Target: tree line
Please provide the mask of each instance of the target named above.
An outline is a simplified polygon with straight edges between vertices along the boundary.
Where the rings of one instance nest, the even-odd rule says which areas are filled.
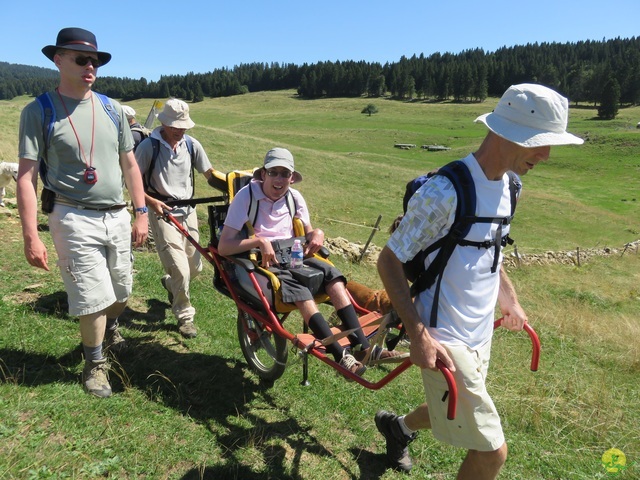
[[[397,62],[381,64],[375,62],[353,61],[320,62],[313,64],[250,63],[203,73],[190,72],[184,75],[161,76],[158,81],[115,77],[99,77],[96,86],[97,91],[127,101],[142,98],[163,98],[176,97],[195,102],[201,101],[206,97],[221,97],[268,90],[296,89],[301,98],[379,96],[388,95],[401,100],[414,99],[465,102],[480,102],[489,96],[500,96],[510,85],[525,82],[542,83],[555,89],[566,96],[574,103],[591,103],[595,105],[608,102],[624,105],[640,105],[640,37],[596,41],[583,41],[572,43],[536,43],[499,49],[494,52],[486,52],[482,49],[470,49],[457,54],[447,53],[402,57]],[[36,95],[53,88],[57,83],[57,74],[54,70],[0,62],[0,99],[9,99],[23,94]]]

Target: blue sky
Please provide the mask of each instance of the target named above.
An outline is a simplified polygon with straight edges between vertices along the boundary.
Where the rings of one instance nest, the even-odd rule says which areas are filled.
[[[490,52],[502,47],[538,42],[571,42],[640,36],[640,0],[579,1],[543,0],[524,2],[503,1],[483,2],[464,0],[453,1],[411,0],[390,1],[368,0],[283,1],[225,0],[171,1],[159,0],[143,2],[115,0],[104,2],[87,2],[83,8],[80,2],[67,0],[52,2],[26,0],[12,1],[2,7],[3,19],[0,35],[0,61],[53,68],[53,64],[39,51],[44,45],[55,44],[56,34],[62,27],[78,26],[96,33],[100,49],[113,54],[112,62],[100,70],[100,74],[156,81],[163,75],[210,72],[215,69],[253,62],[272,62],[302,64],[323,61],[361,60],[381,63],[398,61],[401,56],[450,52],[456,53],[478,47]]]

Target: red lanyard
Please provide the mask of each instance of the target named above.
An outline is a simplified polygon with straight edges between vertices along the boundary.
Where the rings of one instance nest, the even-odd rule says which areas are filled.
[[[70,124],[77,140],[80,152],[88,169],[92,167],[94,153],[95,125],[95,109],[94,104],[93,93],[91,93],[92,115],[91,147],[90,152],[89,160],[87,163],[87,158],[85,153],[81,142],[74,125],[70,114],[62,97],[57,88],[56,87],[56,91],[66,113]]]

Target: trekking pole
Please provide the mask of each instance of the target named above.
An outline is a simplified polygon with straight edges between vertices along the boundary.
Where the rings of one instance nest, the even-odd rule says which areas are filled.
[[[360,263],[367,250],[369,245],[373,238],[375,234],[379,229],[379,225],[383,215],[379,215],[370,235],[363,249],[359,258],[358,259],[357,263]]]

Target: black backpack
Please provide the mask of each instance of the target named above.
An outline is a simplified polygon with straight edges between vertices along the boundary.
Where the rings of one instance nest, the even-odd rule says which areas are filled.
[[[521,184],[518,176],[512,172],[508,172],[511,203],[511,214],[507,217],[479,217],[475,216],[476,208],[476,194],[474,181],[468,168],[463,161],[457,160],[446,165],[435,171],[412,180],[407,184],[403,201],[403,212],[406,212],[408,202],[415,192],[430,178],[435,175],[443,175],[453,184],[457,197],[457,205],[454,221],[448,233],[417,254],[414,258],[403,264],[405,274],[411,283],[411,296],[414,297],[436,284],[430,320],[430,327],[436,327],[437,321],[438,301],[442,277],[447,263],[456,246],[472,246],[478,248],[495,248],[494,264],[491,269],[492,273],[496,273],[500,249],[508,244],[512,244],[513,240],[507,235],[502,236],[502,230],[503,226],[509,225],[514,215]],[[498,228],[495,239],[482,242],[464,240],[474,223],[498,223]],[[427,256],[438,249],[438,253],[426,270],[424,263]]]

